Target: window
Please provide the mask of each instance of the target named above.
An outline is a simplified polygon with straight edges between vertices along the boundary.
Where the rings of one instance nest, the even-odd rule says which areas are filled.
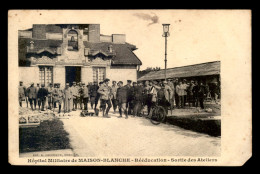
[[[48,83],[53,83],[53,67],[51,66],[39,66],[39,79],[41,84],[44,84],[46,87],[50,84]]]
[[[74,51],[78,50],[78,35],[77,31],[73,30],[70,30],[68,33],[68,50],[70,51]]]
[[[102,82],[105,78],[105,74],[106,76],[105,71],[106,69],[103,67],[94,67],[93,70],[93,81],[94,83],[96,80],[97,83]]]

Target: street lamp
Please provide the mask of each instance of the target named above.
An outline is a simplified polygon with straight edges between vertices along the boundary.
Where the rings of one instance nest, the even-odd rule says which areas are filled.
[[[162,24],[163,26],[163,35],[161,36],[165,37],[165,81],[166,79],[166,75],[167,61],[167,37],[171,36],[170,35],[169,30],[169,25],[171,24]]]

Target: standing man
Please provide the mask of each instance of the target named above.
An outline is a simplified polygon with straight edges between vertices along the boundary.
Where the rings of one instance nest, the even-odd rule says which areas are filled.
[[[79,94],[79,99],[80,109],[82,110],[84,106],[84,100],[83,102],[84,94],[83,87],[83,83],[79,82],[78,92]]]
[[[178,109],[180,105],[179,104],[179,98],[176,87],[177,87],[178,84],[179,86],[178,78],[175,79],[173,85],[174,83],[174,87],[175,91],[174,92],[175,96],[174,97],[176,106]]]
[[[117,102],[116,95],[118,86],[117,88],[117,85],[115,80],[114,82],[113,80],[111,89],[112,97],[111,97],[113,108],[115,114],[117,106],[118,105]]]
[[[41,107],[41,111],[45,111],[44,110],[46,99],[47,95],[48,97],[48,92],[44,85],[45,84],[41,84],[41,88],[39,90],[37,94],[37,97],[39,101]],[[40,108],[39,106],[39,110],[40,112]]]
[[[133,95],[134,103],[133,116],[140,116],[141,111],[142,107],[143,95],[143,89],[140,84],[142,82],[138,82],[138,86],[135,81],[133,84]]]
[[[51,110],[53,106],[53,93],[54,89],[52,83],[50,83],[48,89],[48,109],[50,109]]]
[[[91,109],[93,109],[93,104],[94,106],[94,110],[96,110],[96,107],[98,103],[98,99],[96,100],[98,92],[97,94],[97,92],[99,88],[98,84],[95,80],[94,83],[94,84],[90,86],[90,92],[89,90],[90,95]]]
[[[71,88],[69,87],[69,83],[66,83],[65,89],[63,91],[64,107],[64,113],[68,112],[68,114],[71,110],[70,106],[71,100],[71,99],[73,95]]]
[[[163,85],[162,85],[164,88],[164,95],[166,100],[168,104],[170,104],[171,107],[172,96],[173,98],[173,93],[172,88],[168,85],[167,81],[163,81]],[[165,107],[166,114],[168,114],[168,109],[165,105]]]
[[[172,110],[174,108],[174,104],[175,92],[175,88],[172,80],[174,79],[168,79],[168,83],[167,83],[169,87],[170,87],[172,92],[171,93],[171,97],[170,102]]]
[[[203,83],[200,83],[199,87],[198,96],[199,101],[201,109],[204,109],[204,100],[206,92],[205,94],[205,90],[206,91],[204,84],[203,86]]]
[[[132,81],[131,80],[127,80],[127,84],[126,86],[128,90],[127,99],[127,106],[126,106],[128,110],[128,115],[132,115],[133,107],[133,87],[131,85]]]
[[[82,93],[83,91],[82,95],[82,99],[84,107],[84,110],[87,111],[88,111],[88,107],[89,93],[87,85],[86,87],[84,82],[83,84],[82,82]]]
[[[108,113],[111,107],[111,102],[109,97],[110,93],[110,90],[108,85],[110,80],[109,79],[105,79],[103,84],[102,84],[98,90],[99,95],[100,93],[101,104],[100,104],[102,109],[103,117],[110,118],[108,115]],[[107,109],[106,107],[107,104]]]
[[[184,106],[186,106],[187,98],[187,87],[188,87],[186,79],[184,79],[183,82],[183,86],[184,98],[184,102],[183,100]]]
[[[198,96],[199,88],[198,83],[196,80],[194,86],[192,90],[195,104],[196,109],[198,106],[199,99]]]
[[[38,105],[39,111],[40,109],[40,105],[41,105],[39,100],[38,97],[38,92],[40,88],[39,83],[37,83],[36,90],[37,91],[36,95],[37,99],[36,97],[36,102]]]
[[[18,90],[19,96],[19,104],[21,108],[22,106],[22,101],[24,101],[25,100],[26,88],[27,87],[23,86],[23,82],[21,80],[20,83]]]
[[[34,111],[33,107],[33,103],[34,105],[35,110],[36,108],[36,101],[37,95],[36,97],[37,93],[35,86],[34,88],[34,83],[32,83],[30,87],[28,89],[28,97],[32,111],[33,109]]]
[[[143,90],[144,96],[144,105],[147,105],[148,116],[149,115],[152,103],[151,104],[152,99],[152,95],[150,93],[151,88],[150,83],[149,81],[145,81],[144,92]]]
[[[184,108],[184,87],[181,81],[180,81],[178,85],[176,87],[176,92],[178,95],[179,100],[179,104],[178,108]]]
[[[123,82],[121,81],[118,82],[118,87],[116,97],[118,101],[118,105],[119,111],[120,116],[117,118],[122,118],[122,111],[125,115],[125,119],[129,118],[128,117],[127,109],[126,106],[127,102],[128,88],[127,86],[123,86]]]
[[[78,91],[78,87],[76,86],[76,82],[73,82],[73,86],[70,88],[72,93],[73,103],[73,109],[71,110],[76,111],[77,109],[77,104],[79,95]]]
[[[54,102],[53,113],[56,107],[57,102],[59,107],[59,109],[58,113],[62,112],[61,111],[61,105],[63,97],[63,93],[61,89],[60,88],[60,83],[56,83],[58,84],[54,84],[53,100]]]
[[[190,108],[191,106],[194,107],[195,105],[194,97],[193,90],[193,89],[195,85],[193,80],[191,80],[191,83],[188,88],[187,92],[188,100],[188,104]]]

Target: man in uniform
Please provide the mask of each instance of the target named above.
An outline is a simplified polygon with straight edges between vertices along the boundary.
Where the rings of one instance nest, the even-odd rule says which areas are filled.
[[[117,105],[117,101],[116,97],[117,89],[118,88],[116,82],[117,81],[113,81],[112,83],[111,92],[112,96],[111,94],[111,99],[113,107],[114,113],[116,112]]]
[[[101,105],[103,116],[103,117],[110,118],[108,115],[108,113],[111,107],[111,103],[109,98],[110,92],[110,90],[108,86],[110,80],[109,79],[105,79],[103,84],[102,84],[98,90],[99,95],[100,93]],[[107,104],[107,109],[106,107]]]
[[[128,88],[127,86],[123,86],[123,82],[121,81],[118,82],[118,87],[116,96],[118,103],[119,112],[120,116],[117,118],[122,118],[122,112],[124,112],[126,120],[128,117],[128,115],[126,106],[127,102]]]
[[[53,93],[54,89],[52,83],[50,83],[48,89],[47,87],[48,93],[48,109],[50,109],[51,110],[53,106]]]
[[[82,110],[84,106],[83,95],[83,83],[79,82],[78,92],[79,94],[79,101],[78,102],[80,106],[81,111]]]
[[[55,84],[54,85],[53,99],[54,103],[53,111],[54,113],[57,104],[58,102],[59,109],[58,113],[62,112],[61,111],[61,105],[63,98],[63,92],[60,88],[60,83],[57,83]]]
[[[168,79],[167,83],[168,81],[167,85],[168,83],[168,85],[171,89],[172,92],[170,101],[171,107],[173,110],[174,108],[174,104],[175,94],[175,90],[173,82],[173,79]]]
[[[35,110],[36,108],[36,98],[37,92],[35,86],[34,88],[34,83],[31,83],[31,85],[28,89],[28,97],[32,111],[33,109],[34,111],[33,107],[33,103],[34,105]]]
[[[38,92],[40,88],[39,82],[38,84],[37,82],[36,91],[36,102],[38,105],[39,111],[40,109],[40,105],[41,105],[39,100],[38,97]]]
[[[131,86],[132,81],[131,80],[127,80],[127,85],[126,85],[128,89],[127,105],[128,111],[128,115],[132,115],[133,113],[134,104],[133,103],[133,86]]]
[[[140,84],[142,83],[140,82],[138,82],[138,86],[136,82],[134,82],[133,85],[133,89],[134,103],[134,107],[133,116],[140,116],[141,111],[142,107],[143,95],[143,89]]]
[[[69,87],[69,83],[66,83],[65,89],[63,91],[64,107],[64,113],[72,111],[71,110],[70,106],[71,107],[70,105],[72,96],[72,93],[73,95],[71,88]]]
[[[144,92],[144,105],[147,105],[148,116],[149,115],[151,107],[152,103],[151,105],[152,99],[152,95],[150,93],[151,88],[150,83],[149,81],[145,81],[144,89],[143,94]]]
[[[41,84],[41,88],[38,90],[37,97],[39,101],[41,107],[41,111],[44,111],[45,104],[47,95],[48,95],[48,92],[44,85],[45,84]],[[40,106],[39,109],[40,111]]]
[[[97,82],[95,81],[94,80],[94,84],[90,86],[89,90],[90,96],[91,109],[93,109],[93,104],[94,106],[95,111],[96,109],[96,107],[98,103],[98,100],[96,100],[98,92],[97,94],[97,92],[99,87]]]
[[[77,109],[77,104],[79,95],[78,91],[78,87],[76,86],[76,82],[73,82],[73,86],[70,88],[72,93],[73,103],[73,109],[71,110],[76,111]]]
[[[82,83],[82,99],[84,107],[84,110],[87,111],[88,111],[88,106],[89,94],[88,87],[85,86],[85,83]]]
[[[23,86],[23,82],[21,80],[20,83],[18,90],[19,94],[19,104],[21,108],[22,106],[22,101],[26,100],[25,99],[26,88],[27,87]]]

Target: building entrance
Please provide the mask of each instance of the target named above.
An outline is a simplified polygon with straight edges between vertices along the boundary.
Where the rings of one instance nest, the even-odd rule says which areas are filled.
[[[81,67],[67,66],[66,69],[66,83],[69,83],[71,87],[71,85],[72,85],[74,81],[78,83],[79,82],[81,81]]]

